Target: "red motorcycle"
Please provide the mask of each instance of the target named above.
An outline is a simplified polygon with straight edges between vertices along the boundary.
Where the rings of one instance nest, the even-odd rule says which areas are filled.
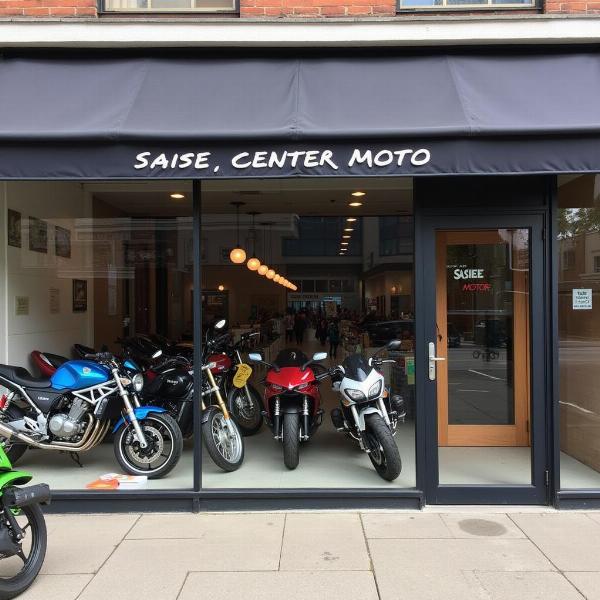
[[[249,353],[249,359],[253,362],[260,362],[268,366],[268,371],[264,383],[265,387],[264,392],[265,420],[271,429],[275,438],[283,443],[284,464],[289,469],[295,469],[299,462],[299,442],[305,442],[315,433],[322,420],[324,411],[320,406],[321,400],[318,382],[328,376],[328,371],[316,375],[313,365],[328,357],[326,352],[317,352],[310,360],[300,349],[283,349],[277,356],[273,364],[265,362],[260,353]]]

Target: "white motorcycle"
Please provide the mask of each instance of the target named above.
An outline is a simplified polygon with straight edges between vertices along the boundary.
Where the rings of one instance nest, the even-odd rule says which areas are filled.
[[[400,453],[394,439],[398,422],[403,422],[406,414],[403,397],[396,395],[392,396],[386,386],[381,369],[384,363],[394,363],[394,360],[377,358],[382,350],[397,350],[400,346],[400,341],[394,339],[371,358],[367,358],[361,354],[351,354],[344,359],[343,363],[330,371],[334,390],[340,393],[340,408],[334,408],[331,412],[331,419],[337,430],[345,433],[358,442],[362,450],[367,453],[377,473],[385,480],[393,481],[400,475],[402,468]]]

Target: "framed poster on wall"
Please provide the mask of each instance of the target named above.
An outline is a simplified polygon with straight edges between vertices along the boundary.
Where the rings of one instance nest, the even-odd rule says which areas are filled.
[[[19,248],[21,248],[21,213],[10,209],[7,210],[7,225],[8,245]]]
[[[48,239],[48,230],[47,223],[44,221],[35,217],[29,217],[29,250],[42,253],[47,253],[48,247],[47,241]]]
[[[85,280],[73,279],[73,312],[83,312],[87,311],[87,281]]]

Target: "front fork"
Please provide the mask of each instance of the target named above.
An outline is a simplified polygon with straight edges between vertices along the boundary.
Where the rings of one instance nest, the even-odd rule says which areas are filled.
[[[216,383],[214,376],[210,369],[209,365],[205,365],[201,367],[205,374],[209,385],[208,389],[202,390],[201,397],[209,396],[214,393],[220,410],[221,410],[228,428],[228,431],[232,436],[235,432],[234,427],[231,422],[231,418],[226,405],[222,397],[220,388]],[[205,404],[202,397],[202,409],[205,410]]]
[[[128,394],[121,382],[118,369],[114,368],[112,371],[114,379],[117,385],[119,393],[123,401],[126,416],[132,425],[136,433],[141,448],[147,448],[148,444],[138,420]]]

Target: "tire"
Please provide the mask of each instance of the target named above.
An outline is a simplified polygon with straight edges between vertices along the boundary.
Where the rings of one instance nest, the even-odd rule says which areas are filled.
[[[5,443],[4,450],[12,465],[15,465],[18,460],[23,456],[27,449],[27,444],[11,442],[7,440]],[[3,422],[7,422],[24,418],[23,417],[23,413],[16,406],[9,406],[7,410],[3,413],[1,418]],[[6,438],[0,438],[2,441]]]
[[[249,401],[245,396],[246,388],[238,388],[232,385],[227,397],[227,406],[228,410],[237,424],[239,429],[243,436],[250,436],[256,434],[260,429],[263,423],[261,398],[255,388],[248,384],[247,387],[250,397]]]
[[[157,479],[165,476],[176,466],[181,456],[183,448],[183,439],[181,431],[176,421],[166,413],[151,412],[143,419],[138,421],[151,446],[149,450],[144,450],[139,447],[132,424],[128,422],[119,429],[113,438],[114,450],[117,461],[126,473],[137,476],[144,475],[151,479]],[[169,445],[166,456],[163,452],[166,441]],[[160,457],[165,459],[159,462]]]
[[[284,463],[287,468],[291,470],[296,469],[299,463],[299,457],[300,415],[297,413],[285,413],[283,416],[283,445]]]
[[[21,509],[21,514],[16,517],[21,527],[25,526],[24,520],[25,516],[30,525],[26,531],[24,542],[31,538],[31,545],[25,565],[13,578],[0,578],[0,600],[7,600],[18,596],[31,586],[38,574],[44,561],[47,545],[47,531],[43,513],[39,505],[34,504]],[[11,564],[17,564],[20,560],[17,555],[3,560],[16,562]]]
[[[209,406],[202,416],[202,438],[209,455],[213,461],[218,467],[227,472],[232,472],[238,469],[241,465],[244,459],[244,445],[242,436],[239,428],[233,419],[226,420],[221,410],[214,406]],[[230,433],[227,423],[229,423],[234,431]]]
[[[392,433],[390,429],[382,417],[378,414],[371,414],[366,416],[366,432],[367,442],[371,449],[369,457],[377,473],[384,479],[388,481],[393,481],[400,475],[402,468],[402,464],[398,448],[394,440]]]

